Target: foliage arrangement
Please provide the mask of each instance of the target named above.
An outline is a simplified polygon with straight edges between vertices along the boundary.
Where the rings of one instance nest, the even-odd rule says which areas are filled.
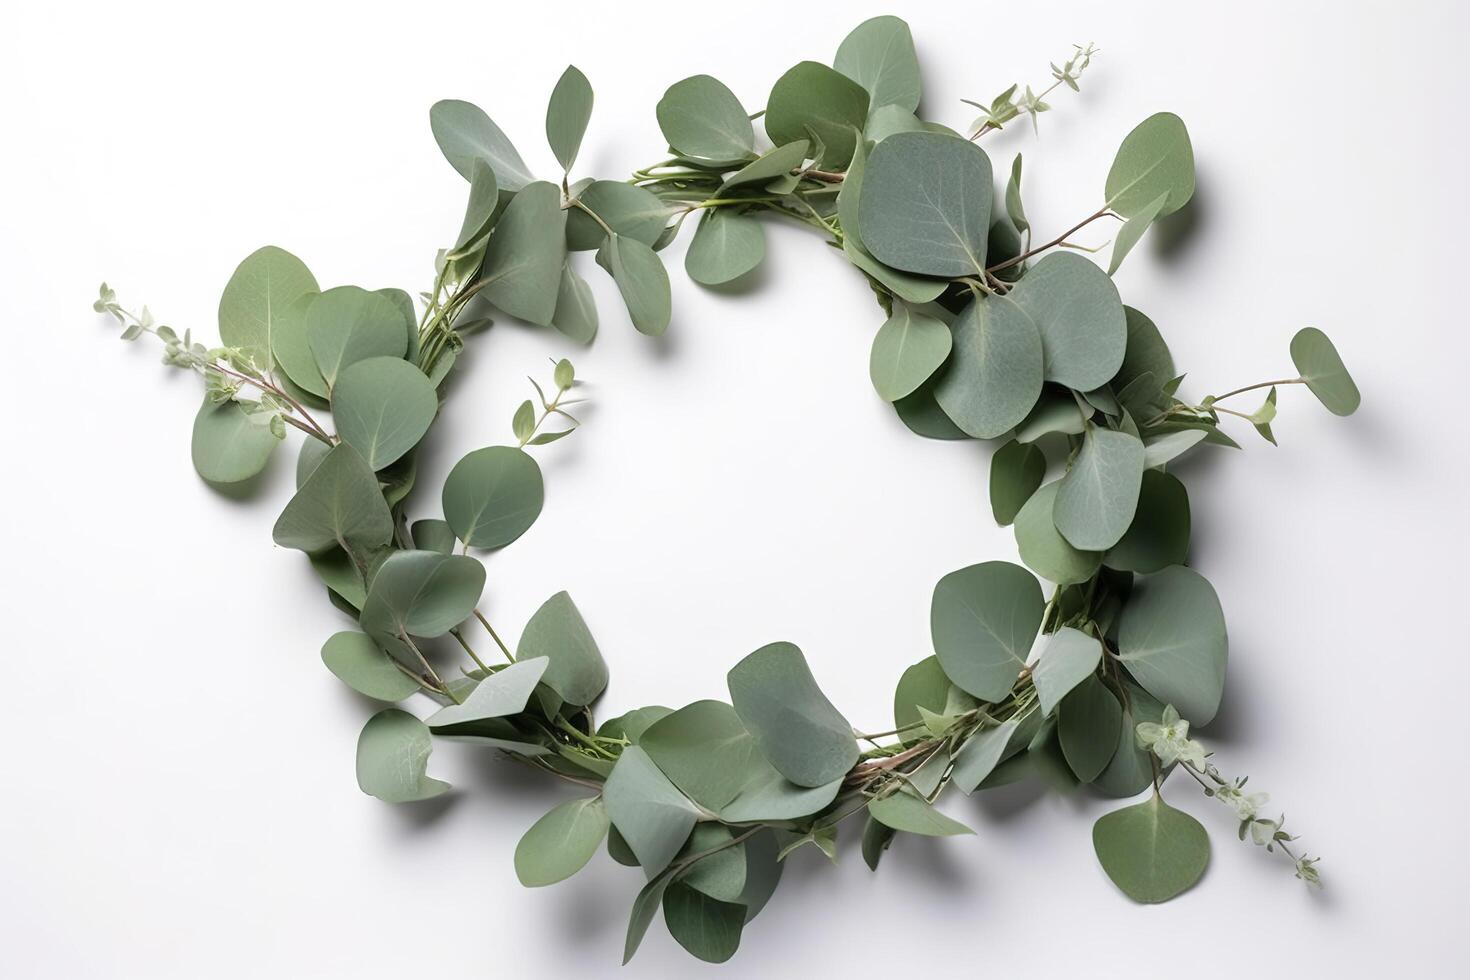
[[[1092,834],[1102,870],[1132,900],[1161,903],[1194,885],[1210,857],[1204,826],[1161,798],[1165,777],[1179,769],[1237,818],[1240,837],[1286,857],[1302,880],[1317,883],[1317,867],[1243,780],[1224,776],[1190,732],[1217,714],[1227,657],[1226,625],[1214,588],[1188,564],[1191,516],[1187,490],[1169,466],[1196,445],[1239,448],[1221,422],[1238,417],[1270,442],[1279,389],[1302,384],[1333,414],[1352,414],[1360,395],[1328,337],[1307,327],[1289,345],[1296,374],[1189,401],[1159,329],[1121,299],[1111,276],[1152,222],[1187,205],[1194,190],[1193,150],[1183,122],[1168,112],[1150,116],[1125,137],[1103,182],[1100,205],[1060,235],[1036,243],[1023,205],[1019,154],[998,194],[981,138],[1025,116],[1034,123],[1057,88],[1076,89],[1096,50],[1078,47],[1041,94],[1014,85],[987,102],[965,136],[918,116],[921,75],[907,24],[891,16],[865,21],[839,45],[833,65],[804,61],[779,77],[759,113],[707,74],[673,83],[655,109],[670,154],[626,180],[570,179],[594,101],[587,78],[569,67],[550,96],[545,135],[564,172],[558,181],[536,180],[504,133],[474,104],[444,100],[431,109],[432,134],[469,189],[464,218],[418,307],[403,290],[320,285],[302,261],[271,246],[246,257],[223,290],[216,348],[124,308],[105,284],[94,307],[124,324],[124,339],[155,336],[168,364],[200,373],[206,390],[193,427],[193,465],[207,482],[237,484],[260,473],[291,427],[303,433],[294,494],[273,528],[275,543],[302,552],[352,627],[327,639],[320,655],[330,671],[367,698],[435,707],[426,717],[390,706],[369,718],[357,742],[357,778],[363,792],[395,804],[427,799],[450,788],[427,772],[434,738],[480,744],[588,791],[536,821],[516,848],[515,872],[530,887],[569,878],[601,847],[645,876],[628,924],[625,957],[631,957],[659,908],[674,938],[701,960],[726,961],[777,886],[785,856],[808,843],[836,860],[839,826],[858,817],[862,857],[874,870],[897,834],[945,836],[972,832],[933,804],[950,785],[967,795],[1028,777],[1120,798],[1148,795],[1098,819]],[[642,708],[597,724],[592,712],[609,670],[578,608],[564,591],[546,600],[510,648],[477,609],[486,575],[472,551],[506,547],[532,527],[543,507],[543,477],[532,452],[573,432],[576,373],[563,359],[511,419],[512,443],[470,451],[446,478],[437,515],[409,522],[416,450],[436,418],[459,351],[492,309],[591,343],[599,317],[574,253],[589,252],[615,282],[634,328],[656,336],[670,324],[672,291],[660,252],[693,217],[685,270],[699,284],[730,283],[763,261],[765,214],[809,224],[859,271],[885,314],[871,348],[871,383],[909,428],[925,438],[995,440],[989,499],[997,522],[1013,526],[1023,566],[991,560],[949,573],[934,586],[930,626],[933,654],[902,671],[886,731],[858,732],[821,691],[800,649],[778,641],[749,654],[728,673],[728,699]],[[1072,235],[1098,220],[1118,221],[1106,270],[1080,254]],[[1265,399],[1250,412],[1233,406],[1253,391]],[[468,659],[448,670],[445,647]]]

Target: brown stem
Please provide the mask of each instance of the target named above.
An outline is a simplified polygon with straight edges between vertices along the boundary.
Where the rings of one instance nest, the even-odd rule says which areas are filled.
[[[1101,218],[1113,214],[1106,205],[1103,209],[1084,219],[1053,240],[1032,248],[1004,262],[988,267],[985,271],[989,273],[994,273],[1015,265],[1034,255],[1063,243],[1073,234],[1090,223]]]

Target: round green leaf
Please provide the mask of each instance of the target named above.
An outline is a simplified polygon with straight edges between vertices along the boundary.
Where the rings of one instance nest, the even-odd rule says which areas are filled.
[[[743,846],[731,844],[734,835],[729,828],[717,823],[703,822],[695,827],[679,856],[681,861],[704,853],[679,877],[681,882],[712,898],[729,902],[739,902],[746,883],[746,855]]]
[[[1127,532],[1106,554],[1103,562],[1110,568],[1141,573],[1153,573],[1171,565],[1182,565],[1188,558],[1191,528],[1191,515],[1188,494],[1183,484],[1174,476],[1159,470],[1149,469],[1144,472],[1136,515]]]
[[[1118,734],[1122,721],[1122,709],[1117,699],[1095,674],[1090,673],[1061,702],[1058,708],[1057,733],[1066,762],[1080,781],[1088,783],[1097,778],[1107,767],[1118,746]]]
[[[1093,831],[1094,849],[1103,868],[1115,885],[1132,899],[1142,903],[1160,903],[1174,897],[1194,885],[1203,874],[1210,858],[1208,837],[1202,825],[1192,817],[1169,806],[1156,793],[1147,801],[1106,814],[1095,823]]]
[[[389,543],[393,532],[393,519],[374,472],[351,445],[343,443],[331,449],[306,478],[278,519],[273,530],[273,540],[280,546],[316,553],[335,547],[349,548],[364,554]]]
[[[606,238],[599,252],[599,259],[611,273],[627,308],[634,326],[642,334],[660,336],[668,327],[672,312],[670,286],[666,270],[658,256],[649,246],[638,240],[615,234]]]
[[[329,670],[352,689],[368,697],[383,701],[399,701],[418,690],[418,683],[398,668],[383,650],[367,635],[356,631],[342,631],[331,636],[321,649],[322,660]]]
[[[993,190],[990,162],[981,149],[965,139],[934,133],[900,133],[885,140],[871,151],[863,171],[859,216],[862,244],[875,259],[902,271],[949,278],[984,273]]]
[[[527,887],[538,887],[552,884],[569,878],[582,868],[596,852],[607,833],[610,824],[605,807],[600,796],[566,802],[554,808],[532,825],[517,845],[514,858],[515,869],[520,882]]]
[[[1115,375],[1122,364],[1127,346],[1127,322],[1116,286],[1103,270],[1087,259],[1071,253],[1049,253],[1002,299],[1018,305],[1035,324],[1041,336],[1045,378],[1081,392],[1099,388]]]
[[[272,432],[265,416],[252,418],[236,400],[215,404],[206,398],[194,420],[191,442],[191,456],[194,467],[199,476],[210,483],[224,485],[239,483],[254,477],[262,471],[281,440]]]
[[[367,723],[360,734],[357,747],[356,766],[358,783],[363,792],[390,803],[411,802],[439,796],[450,788],[449,784],[426,775],[427,760],[432,750],[431,738],[428,728],[414,716],[398,709],[389,708],[377,713]]]
[[[750,776],[753,757],[759,758],[754,741],[731,706],[718,701],[702,700],[680,709],[654,723],[644,731],[639,744],[678,788],[693,800],[711,811],[718,811],[735,798]]]
[[[627,238],[633,238],[651,247],[657,243],[673,213],[668,204],[647,190],[621,181],[597,180],[590,183],[576,195],[577,199],[617,233]],[[567,209],[566,239],[568,248],[575,251],[596,250],[603,242],[607,234],[595,220],[578,207]]]
[[[762,224],[751,215],[737,214],[725,208],[706,209],[698,225],[686,255],[686,270],[691,279],[704,285],[719,285],[730,282],[755,269],[763,260],[765,253],[765,236]]]
[[[592,88],[584,74],[574,66],[568,66],[556,84],[549,101],[546,118],[546,133],[549,145],[564,171],[570,171],[577,155],[591,115],[594,100]]]
[[[493,121],[478,106],[459,100],[443,100],[431,107],[430,120],[434,137],[447,160],[467,180],[472,179],[475,160],[485,160],[493,169],[501,190],[518,191],[534,179],[511,142]]]
[[[249,255],[237,268],[226,285],[220,300],[218,315],[220,338],[225,345],[239,348],[263,371],[270,369],[273,346],[273,333],[279,319],[296,300],[318,291],[318,284],[306,265],[289,252],[274,246],[265,246]]]
[[[394,551],[378,568],[371,580],[361,618],[362,627],[375,636],[399,637],[403,636],[436,637],[448,632],[472,614],[484,588],[485,570],[478,560],[464,555],[448,556],[429,551]]]
[[[996,438],[1023,422],[1038,400],[1043,384],[1043,344],[1036,325],[1018,305],[1005,298],[987,297],[971,301],[953,323],[954,350],[946,370],[936,379],[935,396],[942,410],[965,432],[976,438]]]
[[[1228,647],[1225,619],[1217,596],[1209,581],[1185,566],[1172,566],[1154,575],[1140,578],[1123,609],[1118,634],[1119,658],[1143,687],[1162,703],[1173,704],[1186,719],[1201,727],[1214,717],[1222,694]]]
[[[312,299],[306,311],[306,329],[308,342],[319,372],[328,388],[334,386],[341,371],[355,362],[372,357],[403,358],[407,350],[403,316],[396,304],[386,296],[354,286],[341,286],[326,290]]]
[[[1149,117],[1132,130],[1124,140],[1106,179],[1105,188],[1106,206],[1129,218],[1150,208],[1159,197],[1165,197],[1159,215],[1172,214],[1189,201],[1195,188],[1194,158],[1188,133],[1182,120],[1172,113],[1160,112]]]
[[[631,849],[647,875],[658,875],[679,852],[700,815],[700,810],[677,789],[639,746],[629,746],[622,751],[604,786],[603,796],[611,822]]]
[[[566,239],[567,212],[561,208],[561,190],[551,183],[539,181],[528,184],[517,192],[496,224],[488,243],[478,281],[481,293],[487,300],[506,313],[537,325],[550,325],[554,314],[567,250]]]
[[[674,880],[662,896],[665,922],[671,934],[688,953],[705,962],[720,963],[728,961],[737,951],[746,916],[745,906],[712,898],[692,887],[683,880]]]
[[[997,524],[1004,526],[1011,524],[1023,505],[1040,486],[1045,477],[1046,461],[1044,453],[1034,445],[1012,439],[994,453],[991,460],[989,486],[992,511]]]
[[[1129,433],[1090,426],[1084,436],[1082,447],[1067,473],[1060,481],[1053,512],[1054,524],[1069,543],[1080,550],[1101,551],[1111,547],[1121,539],[1132,522],[1137,509],[1144,466],[1144,448],[1141,441]]]
[[[1330,339],[1320,329],[1309,327],[1301,330],[1293,337],[1290,347],[1292,360],[1307,386],[1329,411],[1340,416],[1351,415],[1360,405],[1360,393]]]
[[[311,304],[319,293],[309,292],[295,299],[274,317],[271,335],[272,351],[277,362],[291,382],[304,391],[323,399],[329,397],[329,389],[312,352],[307,331],[307,317]]]
[[[1019,566],[1007,562],[995,561],[970,566],[943,576],[934,589],[931,605],[931,633],[935,651],[946,674],[956,685],[982,701],[997,702],[1008,694],[1027,658],[1041,624],[1044,605],[1041,589],[1034,576]]]
[[[696,75],[677,82],[668,89],[656,107],[657,119],[661,130],[670,147],[683,156],[719,163],[742,160],[752,153],[754,145],[753,128],[749,117],[737,98],[725,85],[709,75]]]
[[[1033,679],[1042,713],[1047,716],[1076,687],[1094,674],[1102,658],[1103,650],[1101,643],[1094,637],[1072,627],[1063,627],[1051,635],[1044,650],[1033,671]]]
[[[865,123],[869,107],[869,96],[862,86],[835,70],[819,63],[804,61],[788,70],[775,84],[768,99],[764,120],[766,131],[773,144],[778,146],[807,138],[810,132],[827,147],[822,165],[840,171],[851,161],[857,139]]]
[[[953,340],[950,329],[940,320],[912,310],[901,302],[894,306],[893,315],[881,326],[874,339],[870,357],[870,375],[876,391],[885,401],[894,402],[912,393],[940,367],[950,355]]]
[[[859,751],[851,726],[820,690],[801,651],[794,644],[779,642],[766,645],[743,659],[728,674],[727,681],[734,709],[742,723],[754,738],[761,753],[784,777],[803,787],[819,787],[843,776],[858,761]]]
[[[1060,481],[1054,481],[1038,489],[1017,514],[1014,530],[1020,556],[1027,567],[1045,579],[1059,585],[1067,585],[1087,581],[1100,567],[1102,554],[1075,549],[1060,533],[1053,522],[1053,510]]]
[[[459,540],[472,546],[490,549],[502,547],[514,541],[529,529],[541,512],[544,500],[544,487],[540,468],[532,457],[520,449],[496,446],[473,451],[461,459],[451,471],[444,484],[442,502],[445,518]]]
[[[342,440],[356,448],[373,470],[380,470],[392,464],[417,445],[431,425],[438,410],[437,394],[421,370],[400,358],[376,357],[355,362],[341,372],[332,395],[333,418]]]
[[[857,82],[869,93],[870,103],[875,110],[887,106],[895,106],[910,112],[916,111],[921,97],[920,69],[909,26],[900,18],[892,16],[878,16],[865,21],[848,34],[839,47],[834,62],[836,70]]]
[[[942,440],[957,440],[969,438],[968,434],[956,425],[940,406],[935,397],[933,380],[923,384],[911,394],[893,403],[895,411],[904,425],[916,434],[926,438]]]
[[[462,701],[442,708],[425,721],[433,731],[516,715],[524,711],[549,665],[547,657],[519,661],[501,668],[478,682]]]
[[[541,681],[567,703],[580,706],[589,704],[601,694],[608,682],[608,668],[583,618],[568,593],[564,591],[554,595],[539,607],[526,626],[516,647],[517,662],[544,657],[549,662]]]

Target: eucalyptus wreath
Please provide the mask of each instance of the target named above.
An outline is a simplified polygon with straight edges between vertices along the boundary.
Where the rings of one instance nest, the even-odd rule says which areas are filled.
[[[1055,90],[1075,89],[1097,51],[1078,46],[1041,93],[1014,85],[985,102],[965,135],[918,116],[921,78],[908,25],[887,15],[863,22],[839,45],[832,66],[805,60],[780,77],[756,114],[715,78],[702,74],[673,83],[655,108],[669,154],[626,180],[570,179],[594,102],[590,83],[572,66],[556,82],[546,115],[546,137],[564,172],[558,182],[535,179],[506,135],[475,104],[442,100],[429,114],[435,141],[469,187],[464,218],[418,305],[401,289],[322,288],[302,260],[272,245],[248,255],[223,288],[217,347],[124,308],[104,283],[94,309],[162,343],[164,362],[202,375],[205,393],[193,425],[192,462],[204,481],[232,485],[255,477],[293,427],[303,433],[293,495],[273,528],[275,543],[304,553],[332,601],[353,623],[321,647],[326,668],[365,697],[391,703],[364,724],[355,766],[362,791],[392,804],[426,800],[450,789],[427,772],[435,738],[484,746],[587,791],[537,820],[515,849],[515,873],[529,887],[568,879],[601,847],[645,876],[629,922],[624,958],[632,956],[660,906],[672,936],[699,959],[725,961],[778,884],[785,856],[809,843],[835,861],[839,826],[857,816],[863,860],[874,869],[897,834],[948,836],[973,832],[933,804],[950,785],[968,795],[1028,777],[1120,798],[1148,795],[1098,819],[1092,837],[1103,871],[1133,901],[1164,902],[1200,879],[1211,850],[1202,823],[1161,799],[1166,777],[1180,771],[1237,819],[1239,836],[1287,859],[1300,879],[1317,884],[1318,867],[1242,778],[1227,777],[1191,733],[1218,710],[1227,656],[1226,624],[1214,588],[1189,564],[1189,494],[1170,466],[1195,446],[1240,448],[1221,423],[1239,418],[1272,444],[1278,390],[1302,384],[1336,415],[1353,413],[1360,395],[1328,337],[1306,327],[1289,344],[1295,373],[1191,401],[1155,323],[1121,301],[1111,275],[1153,222],[1186,206],[1195,188],[1193,149],[1181,119],[1158,112],[1127,133],[1103,182],[1101,204],[1059,235],[1037,242],[1023,205],[1019,153],[998,193],[982,138],[1026,117],[1034,124]],[[615,283],[636,330],[658,336],[671,322],[671,288],[660,251],[695,218],[684,267],[698,284],[728,284],[762,263],[766,214],[811,226],[858,270],[884,313],[870,352],[872,386],[924,438],[995,440],[988,495],[996,522],[1013,526],[1022,565],[990,560],[948,573],[934,587],[930,625],[933,654],[901,672],[887,728],[859,732],[823,694],[800,648],[774,641],[729,670],[728,699],[639,708],[598,724],[592,714],[609,669],[572,597],[554,594],[527,622],[513,651],[479,610],[486,572],[472,552],[503,548],[523,536],[543,511],[543,477],[533,453],[575,431],[578,377],[565,359],[513,414],[510,443],[472,450],[447,475],[438,514],[409,522],[416,460],[465,340],[489,324],[488,309],[591,343],[599,316],[575,253],[588,252]],[[1082,255],[1074,234],[1097,221],[1118,221],[1106,270]],[[1235,406],[1251,392],[1264,399],[1250,411]]]

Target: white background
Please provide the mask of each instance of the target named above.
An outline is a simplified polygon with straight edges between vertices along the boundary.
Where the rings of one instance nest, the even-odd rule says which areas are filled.
[[[272,547],[268,529],[290,492],[292,453],[282,454],[255,495],[235,502],[197,481],[187,452],[198,381],[160,366],[148,344],[125,348],[89,306],[101,278],[169,323],[213,335],[218,293],[239,259],[266,242],[290,248],[327,284],[428,286],[432,253],[456,232],[466,185],[442,160],[426,125],[431,102],[453,96],[483,104],[543,175],[555,170],[541,135],[545,97],[568,60],[588,73],[598,101],[579,172],[619,177],[661,155],[653,107],[667,84],[695,72],[715,73],[756,109],[780,72],[802,58],[828,61],[846,30],[883,6],[744,3],[732,5],[496,4],[77,4],[10,11],[0,69],[0,261],[6,287],[4,640],[0,825],[0,973],[7,977],[613,976],[639,875],[600,856],[571,884],[530,892],[516,884],[510,858],[521,831],[567,792],[509,764],[455,745],[437,750],[430,769],[459,787],[442,804],[394,809],[359,794],[352,775],[355,735],[371,710],[319,664],[319,643],[342,625],[299,555]],[[1194,499],[1196,564],[1220,591],[1233,639],[1224,712],[1205,738],[1226,771],[1249,773],[1323,862],[1327,888],[1311,895],[1278,860],[1234,841],[1232,820],[1187,784],[1166,790],[1211,830],[1215,850],[1204,882],[1168,906],[1134,907],[1109,884],[1091,855],[1090,823],[1110,802],[1012,789],[947,805],[979,830],[975,838],[899,841],[873,877],[850,848],[836,869],[804,852],[722,976],[1059,975],[1451,976],[1463,924],[1464,569],[1463,322],[1465,7],[1447,3],[1049,4],[909,3],[931,118],[966,125],[961,97],[990,97],[1014,80],[1042,82],[1075,40],[1102,48],[1079,97],[1059,92],[1037,138],[1022,124],[984,142],[999,170],[1024,149],[1027,211],[1045,238],[1095,208],[1112,154],[1132,124],[1164,107],[1188,121],[1200,170],[1195,224],[1168,248],[1155,230],[1118,274],[1124,297],[1159,322],[1194,395],[1289,373],[1287,339],[1306,323],[1326,328],[1360,381],[1362,412],[1339,421],[1298,388],[1282,391],[1278,450],[1241,431],[1245,453],[1203,452],[1181,469]],[[436,516],[440,481],[463,451],[509,439],[509,415],[549,356],[571,355],[588,384],[584,431],[539,453],[549,482],[545,514],[519,544],[488,559],[487,614],[511,637],[548,594],[571,590],[613,667],[603,717],[639,704],[724,696],[724,670],[759,644],[785,638],[803,646],[827,692],[859,727],[884,728],[902,667],[928,654],[928,595],[940,574],[1015,551],[987,513],[987,447],[916,439],[872,393],[865,364],[880,315],[858,276],[803,229],[771,225],[767,266],[740,290],[712,294],[687,281],[671,248],[676,316],[664,341],[637,336],[589,260],[604,327],[590,351],[509,321],[476,339],[423,463],[413,517]],[[655,927],[626,976],[712,975]]]

